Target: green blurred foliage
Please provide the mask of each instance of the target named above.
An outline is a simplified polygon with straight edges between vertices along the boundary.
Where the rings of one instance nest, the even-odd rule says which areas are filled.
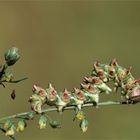
[[[8,84],[6,89],[0,88],[1,95],[0,116],[1,117],[13,114],[18,112],[22,112],[30,110],[30,105],[27,101],[32,92],[32,84],[37,83],[44,87],[46,87],[50,81],[55,86],[57,90],[62,90],[66,86],[70,91],[74,87],[79,87],[79,83],[82,81],[82,77],[90,75],[94,61],[98,60],[104,63],[109,63],[112,58],[117,58],[121,66],[127,67],[132,66],[133,68],[132,72],[135,77],[139,77],[140,73],[139,61],[140,45],[140,1],[91,1],[55,1],[27,1],[0,1],[0,45],[1,63],[4,62],[4,57],[2,60],[2,56],[7,49],[14,45],[20,49],[21,58],[11,69],[15,74],[15,79],[24,75],[29,77],[29,79],[18,84]],[[17,134],[17,139],[23,140],[27,139],[32,140],[67,140],[65,139],[96,140],[135,140],[140,139],[139,126],[140,104],[132,106],[113,106],[103,107],[98,109],[90,108],[86,110],[89,122],[89,128],[87,132],[83,134],[79,129],[78,124],[72,122],[73,112],[71,111],[66,111],[63,115],[59,115],[56,113],[49,113],[52,117],[61,120],[62,124],[62,128],[53,130],[49,126],[44,130],[39,130],[37,127],[37,119],[29,123],[24,133]],[[103,96],[101,100],[107,100],[116,99],[119,97],[119,93],[112,95]],[[15,101],[10,98],[10,94],[13,88],[16,90],[17,97]],[[0,132],[0,139],[9,139]]]

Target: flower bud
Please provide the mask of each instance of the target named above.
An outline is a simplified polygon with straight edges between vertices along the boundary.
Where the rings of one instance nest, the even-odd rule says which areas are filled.
[[[18,49],[15,47],[13,47],[7,51],[4,56],[5,56],[5,60],[8,66],[14,65],[18,60],[20,57],[20,55],[18,53]]]
[[[61,126],[61,125],[58,121],[54,120],[51,120],[50,122],[50,126],[53,128],[60,128]]]
[[[36,112],[37,113],[41,114],[42,112],[42,108],[41,110],[42,104],[42,102],[40,101],[35,101],[31,103],[31,106],[32,110]]]
[[[15,126],[13,125],[8,129],[7,130],[5,134],[7,136],[13,136],[15,133]]]
[[[6,82],[8,82],[12,81],[14,77],[12,73],[10,72],[6,72],[3,78]]]
[[[24,119],[20,119],[18,122],[17,129],[16,130],[17,132],[21,132],[24,131],[25,127],[26,127],[26,123]]]
[[[7,121],[6,119],[6,123],[5,121],[3,128],[6,129],[10,128],[12,124],[12,121],[8,119]]]
[[[85,119],[85,115],[83,111],[78,111],[77,115],[76,113],[76,118],[79,120],[84,120]]]
[[[39,123],[37,124],[39,124],[39,128],[42,129],[46,128],[47,118],[45,115],[41,115],[39,119]]]
[[[85,119],[80,122],[80,127],[82,131],[82,132],[86,132],[88,128],[88,121]]]

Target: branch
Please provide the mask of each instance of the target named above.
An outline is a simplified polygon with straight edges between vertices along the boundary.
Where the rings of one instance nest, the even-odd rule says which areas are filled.
[[[28,111],[30,112],[26,112],[15,114],[10,116],[4,117],[0,119],[0,122],[10,119],[23,117],[24,116],[28,116],[28,114],[32,113],[33,115],[37,114],[33,111]],[[127,102],[113,101],[105,101],[107,102],[102,102],[98,103],[98,106],[102,106],[117,105],[123,105],[132,104],[132,102],[128,102],[127,104]],[[57,111],[57,108],[48,108],[50,109],[46,109],[42,110],[42,113],[51,112]],[[82,106],[83,108],[88,107],[93,107],[93,103],[87,103]],[[75,106],[67,106],[69,107],[65,107],[64,110],[74,110],[75,108]]]

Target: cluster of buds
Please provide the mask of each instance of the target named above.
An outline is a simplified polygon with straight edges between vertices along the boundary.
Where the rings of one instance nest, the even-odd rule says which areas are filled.
[[[85,114],[82,110],[82,106],[87,103],[93,103],[94,106],[98,106],[100,93],[104,93],[108,94],[113,91],[112,90],[106,83],[110,81],[114,81],[115,89],[121,88],[121,92],[127,101],[130,100],[135,101],[139,101],[140,99],[140,87],[138,83],[139,80],[135,80],[130,71],[130,67],[128,70],[118,65],[118,64],[115,58],[109,63],[111,64],[100,64],[99,62],[95,62],[93,70],[91,76],[85,77],[84,76],[83,81],[80,85],[80,88],[76,88],[72,91],[71,92],[66,89],[65,88],[63,92],[57,92],[54,87],[50,84],[49,84],[48,88],[44,89],[39,86],[35,85],[33,87],[33,94],[30,98],[29,100],[31,103],[32,109],[37,113],[41,114],[41,116],[39,120],[39,128],[41,129],[46,128],[47,118],[45,115],[42,115],[42,107],[45,103],[49,106],[54,106],[57,108],[58,112],[62,112],[63,111],[65,107],[71,106],[75,106],[75,113],[74,120],[76,119],[80,121],[79,125],[82,131],[85,133],[88,127],[88,122],[85,116]],[[53,127],[52,123],[49,124]]]
[[[31,106],[32,110],[33,110],[37,113],[42,113],[42,106],[45,104],[47,95],[46,90],[40,87],[41,86],[34,85],[33,88],[33,93],[34,93],[29,99],[30,104],[31,102]]]
[[[110,80],[114,82],[115,90],[116,91],[120,86],[121,90],[121,93],[125,100],[129,100],[134,102],[138,102],[140,99],[140,87],[139,83],[138,83],[140,79],[136,80],[132,75],[130,71],[131,71],[131,67],[128,69],[122,67],[118,65],[117,60],[115,59],[113,59],[110,63],[109,65],[105,64],[101,64],[98,62],[97,62],[94,64],[94,68],[91,75],[99,77],[102,81],[106,82],[110,81]]]
[[[17,132],[23,132],[25,128],[27,125],[25,119],[19,119],[17,125],[15,125],[15,123],[11,120],[10,119],[6,120],[3,124],[3,125],[0,126],[1,130],[3,130],[4,133],[5,131],[5,135],[10,137],[14,137],[16,131]]]
[[[26,79],[28,78],[24,78],[17,80],[13,80],[14,76],[13,73],[7,71],[7,68],[10,66],[12,66],[19,60],[20,56],[18,52],[18,49],[16,47],[12,47],[12,48],[5,52],[4,59],[5,57],[5,64],[2,64],[4,65],[0,67],[0,86],[1,84],[4,88],[5,86],[4,82],[5,84],[5,82],[12,83],[17,83]]]

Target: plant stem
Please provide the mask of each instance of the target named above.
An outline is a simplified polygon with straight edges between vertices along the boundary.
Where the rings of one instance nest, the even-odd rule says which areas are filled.
[[[4,121],[8,119],[12,119],[21,117],[26,116],[30,113],[33,113],[33,115],[36,115],[36,113],[32,111],[28,111],[30,112],[26,112],[15,114],[10,116],[4,117],[0,119],[0,122]],[[127,103],[123,103],[118,101],[105,101],[107,102],[102,102],[98,103],[98,106],[102,106],[115,105],[123,105]],[[53,107],[55,108],[50,108],[42,110],[42,113],[50,112],[57,111],[57,108]],[[82,106],[83,108],[86,107],[93,107],[93,104],[91,103],[87,103]],[[69,107],[65,107],[64,110],[71,110],[75,109],[75,106],[67,106]],[[128,104],[130,104],[129,102]]]

